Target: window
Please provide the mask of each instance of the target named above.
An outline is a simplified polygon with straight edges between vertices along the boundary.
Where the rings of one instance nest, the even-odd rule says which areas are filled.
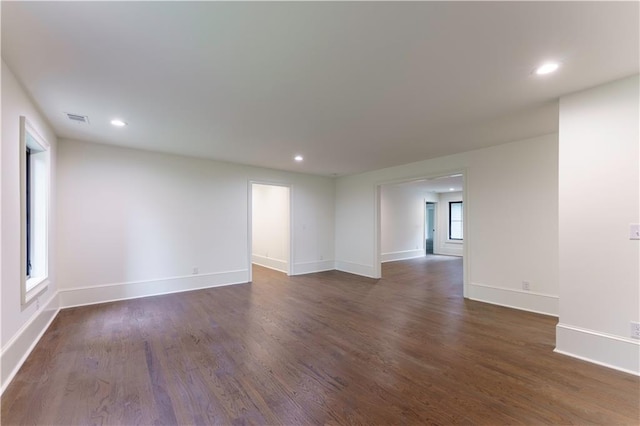
[[[25,201],[26,205],[25,209],[26,213],[25,222],[26,220],[26,274],[27,280],[30,276],[32,267],[31,260],[32,249],[31,236],[31,202],[32,189],[31,188],[32,181],[31,164],[31,151],[29,147],[26,147],[26,172],[25,177],[26,181],[26,185],[25,189],[26,193]]]
[[[23,276],[21,283],[21,289],[22,303],[25,304],[47,288],[48,282],[48,227],[49,205],[49,145],[25,118],[21,117],[20,127],[21,133],[21,189],[22,207],[21,211],[22,253],[21,257]]]
[[[463,240],[463,201],[457,201],[455,202],[449,202],[449,240]]]

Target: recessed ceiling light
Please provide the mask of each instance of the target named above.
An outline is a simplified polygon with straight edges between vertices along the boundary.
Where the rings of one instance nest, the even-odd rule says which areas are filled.
[[[538,67],[535,72],[538,75],[543,75],[551,73],[555,71],[559,68],[559,64],[555,62],[547,62]]]
[[[294,160],[298,162],[302,162],[304,159],[302,155],[296,155],[294,158]]]
[[[449,191],[455,191],[455,188],[449,188]]]
[[[112,119],[110,123],[115,126],[118,127],[122,127],[127,125],[127,123],[119,119]]]

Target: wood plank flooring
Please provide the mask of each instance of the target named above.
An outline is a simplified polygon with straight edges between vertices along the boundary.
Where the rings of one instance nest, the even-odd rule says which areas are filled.
[[[384,264],[382,280],[372,280],[334,271],[295,277],[255,267],[254,283],[62,310],[0,400],[2,425],[25,424],[69,425],[104,424],[126,425],[141,424],[287,424],[446,424],[573,424],[636,425],[640,423],[639,378],[553,353],[557,319],[462,299],[462,271],[460,258],[436,257]]]

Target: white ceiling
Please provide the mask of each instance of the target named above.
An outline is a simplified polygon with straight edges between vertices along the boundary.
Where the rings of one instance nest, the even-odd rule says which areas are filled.
[[[2,2],[2,56],[43,111],[60,137],[139,148],[317,174],[350,174],[459,152],[558,131],[557,97],[639,72],[639,2],[531,2],[320,3],[98,2]],[[532,74],[533,67],[548,58],[563,61],[560,72],[541,78]],[[62,113],[66,112],[89,115],[89,126],[73,124]],[[118,129],[108,124],[113,117],[123,118],[130,126]],[[301,152],[305,157],[303,164],[294,163],[292,157]]]

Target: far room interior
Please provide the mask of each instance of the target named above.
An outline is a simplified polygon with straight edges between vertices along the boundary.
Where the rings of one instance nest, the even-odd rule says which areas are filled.
[[[286,186],[260,183],[253,182],[251,186],[251,251],[251,264],[269,268],[290,275],[291,256],[290,197],[290,188]]]
[[[424,274],[430,273],[426,265],[430,262],[451,260],[464,257],[464,173],[458,172],[445,175],[380,185],[380,260],[382,264],[381,276],[385,274],[384,263],[414,259],[425,264]],[[463,262],[457,262],[462,272]],[[459,293],[463,294],[462,285]]]
[[[0,279],[0,413],[3,424],[638,424],[640,408],[640,2],[1,2]]]
[[[449,175],[412,180],[405,182],[381,185],[380,203],[381,207],[380,222],[381,244],[381,262],[407,259],[428,254],[463,256],[464,234],[463,230],[464,216],[463,192],[464,188],[462,172]]]

